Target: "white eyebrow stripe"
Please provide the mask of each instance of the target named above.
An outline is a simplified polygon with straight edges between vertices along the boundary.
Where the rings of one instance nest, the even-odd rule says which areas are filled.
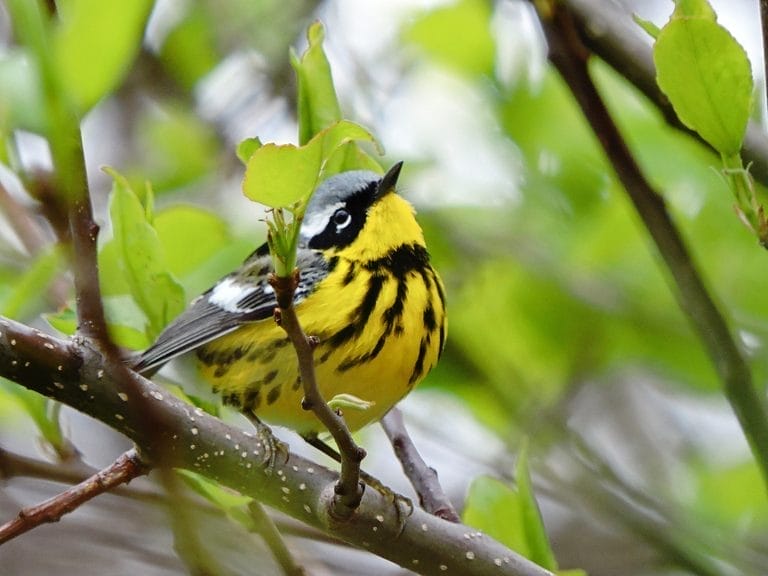
[[[305,217],[301,227],[301,234],[305,239],[310,239],[319,234],[325,229],[331,217],[336,210],[345,206],[345,202],[337,202],[324,208],[322,211],[314,213]]]

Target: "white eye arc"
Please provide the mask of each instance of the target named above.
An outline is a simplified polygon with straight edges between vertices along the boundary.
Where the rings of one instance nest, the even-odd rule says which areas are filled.
[[[352,217],[350,213],[344,208],[339,208],[341,209],[336,210],[332,217],[332,220],[336,228],[336,231],[339,232],[345,228],[351,223]]]

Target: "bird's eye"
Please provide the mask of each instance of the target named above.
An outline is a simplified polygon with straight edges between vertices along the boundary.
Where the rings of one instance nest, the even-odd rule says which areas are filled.
[[[339,231],[345,228],[351,223],[352,217],[350,213],[345,209],[339,209],[333,214],[332,219],[333,222],[336,227],[337,231]]]

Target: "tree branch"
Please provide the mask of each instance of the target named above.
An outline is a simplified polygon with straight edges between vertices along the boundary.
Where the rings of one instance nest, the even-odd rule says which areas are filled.
[[[420,505],[429,513],[451,522],[460,522],[460,517],[444,492],[439,482],[436,470],[426,464],[417,450],[405,426],[402,414],[397,408],[392,408],[381,421],[381,425],[390,441],[396,456],[401,463],[404,473],[411,483],[419,498]]]
[[[562,3],[548,2],[545,7],[534,0],[530,0],[537,6],[550,48],[549,58],[568,85],[601,144],[606,154],[662,257],[675,284],[675,295],[679,304],[703,343],[722,381],[726,395],[739,421],[768,485],[768,413],[762,397],[756,391],[750,371],[726,321],[707,290],[679,233],[667,212],[663,198],[653,189],[641,171],[608,111],[589,75],[587,64],[590,54],[579,38],[579,32],[570,13]]]
[[[89,500],[122,484],[126,484],[135,478],[148,473],[149,468],[139,457],[135,450],[129,450],[107,467],[76,486],[70,488],[38,505],[21,510],[16,518],[0,526],[0,545],[42,524],[57,522],[66,514],[70,513]]]
[[[340,522],[330,511],[338,475],[322,466],[282,449],[275,454],[272,449],[276,441],[267,427],[257,427],[255,433],[236,429],[173,396],[137,374],[131,373],[133,387],[124,392],[118,388],[116,370],[81,337],[65,341],[39,332],[15,321],[0,317],[0,375],[62,402],[109,425],[135,442],[142,454],[152,461],[160,452],[166,460],[162,464],[195,471],[291,516],[332,536],[422,574],[439,576],[458,573],[468,576],[502,575],[521,576],[543,576],[551,574],[488,537],[467,526],[447,522],[415,508],[405,515],[399,505],[403,498],[387,496],[375,490],[366,490],[359,507],[351,517]],[[151,428],[146,428],[136,409],[142,401],[154,404],[156,417]]]
[[[276,319],[288,335],[296,351],[304,394],[301,406],[306,410],[312,410],[319,420],[331,434],[339,449],[341,469],[340,479],[335,488],[335,496],[332,502],[331,511],[340,519],[349,518],[360,503],[364,492],[364,484],[360,481],[361,463],[366,455],[365,450],[356,444],[341,415],[331,409],[321,394],[316,381],[313,356],[315,345],[301,327],[293,305],[294,294],[299,280],[299,271],[295,270],[291,278],[271,276],[270,283],[274,288],[279,307]]]
[[[669,102],[656,83],[656,73],[649,38],[633,21],[629,14],[614,3],[601,0],[561,0],[561,4],[571,12],[579,35],[585,46],[604,60],[648,97],[660,110],[670,125],[692,136],[710,148],[699,136],[681,123]],[[768,187],[768,134],[754,121],[750,120],[748,124],[741,155],[750,166],[750,171],[754,178],[762,184]],[[762,5],[767,0],[760,0]]]

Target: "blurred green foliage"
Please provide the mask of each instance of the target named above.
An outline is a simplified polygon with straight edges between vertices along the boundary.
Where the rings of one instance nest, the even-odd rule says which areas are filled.
[[[516,448],[524,435],[531,435],[531,469],[567,434],[569,401],[586,385],[607,391],[629,378],[658,381],[679,398],[718,401],[722,389],[708,357],[680,311],[666,271],[598,145],[562,80],[548,67],[535,82],[521,69],[511,82],[500,77],[495,4],[481,0],[460,0],[426,12],[415,12],[402,24],[399,48],[421,66],[396,71],[404,75],[431,66],[456,76],[479,94],[496,130],[515,146],[525,167],[518,199],[503,204],[446,206],[436,189],[430,205],[418,207],[430,251],[447,285],[450,323],[446,354],[424,385],[453,395],[507,446]],[[64,2],[72,17],[53,33],[63,47],[57,61],[63,79],[84,75],[67,93],[81,113],[119,114],[117,133],[96,145],[127,149],[114,182],[91,191],[104,209],[99,262],[106,309],[116,341],[130,348],[142,349],[185,304],[238,264],[264,237],[253,232],[262,212],[249,213],[247,229],[235,217],[238,209],[222,182],[243,170],[221,125],[200,114],[197,90],[235,52],[254,50],[268,62],[264,91],[274,98],[294,98],[293,73],[309,74],[294,56],[292,70],[288,46],[298,44],[314,13],[315,3],[259,1],[192,2],[150,49],[142,40],[150,3],[126,3],[121,19],[104,16],[113,3]],[[693,139],[669,127],[658,110],[605,63],[593,59],[589,69],[643,172],[662,192],[704,278],[741,339],[758,383],[762,386],[768,373],[768,301],[764,294],[766,255],[734,214],[726,180],[715,168],[721,160]],[[703,525],[726,541],[759,540],[768,519],[764,493],[754,463],[737,453],[724,463],[702,458],[692,448],[679,459],[675,477],[685,488],[658,495],[660,510]],[[37,322],[42,313],[57,330],[71,334],[76,328],[71,289],[61,299],[54,288],[57,282],[68,283],[64,253],[33,211],[30,219],[48,233],[49,245],[39,250],[25,248],[9,234],[0,236],[0,312],[27,322]],[[36,178],[20,162],[14,131],[25,130],[47,136],[46,106],[36,65],[27,48],[13,44],[0,54],[0,135],[4,141],[3,161],[32,192]],[[493,512],[523,506],[504,502],[523,497],[498,480],[482,479],[470,489],[467,521],[485,528],[510,520]],[[58,422],[43,399],[19,400],[14,385],[0,386],[0,418],[23,406],[51,445],[57,445]],[[316,83],[299,94],[299,106],[307,106],[306,92],[323,92],[325,100],[336,102],[332,83],[321,90]],[[222,509],[242,507],[243,502],[217,493]],[[98,38],[75,32],[87,23],[99,30]],[[415,177],[425,166],[403,157]],[[34,206],[34,199],[18,195],[21,206]],[[317,129],[301,126],[302,142]],[[197,483],[197,491],[211,493],[216,489]],[[668,448],[659,439],[655,449],[662,454]],[[521,536],[517,527],[496,527]],[[246,161],[258,144],[242,153]],[[529,473],[518,469],[518,483]]]

